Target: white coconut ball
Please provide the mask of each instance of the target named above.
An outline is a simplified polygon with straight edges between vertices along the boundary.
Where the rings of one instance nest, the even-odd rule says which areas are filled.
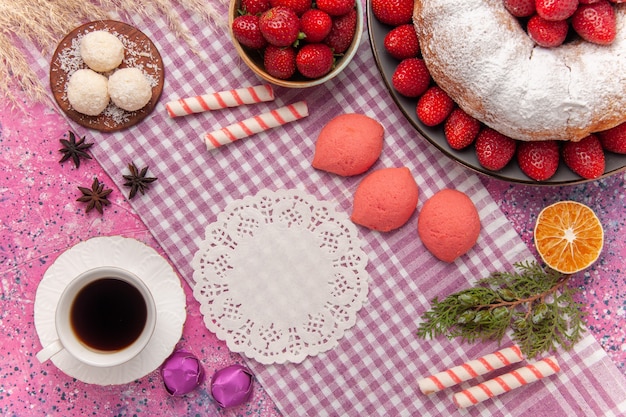
[[[110,99],[108,91],[108,81],[106,77],[90,69],[79,69],[71,75],[68,83],[66,92],[68,100],[71,105],[76,111],[89,116],[96,116],[103,112],[109,103]]]
[[[99,72],[105,72],[110,71],[118,67],[121,63],[124,57],[124,48],[123,44],[117,36],[103,30],[88,33],[81,39],[80,46],[80,53],[81,57],[87,66],[93,70]]]
[[[118,69],[109,78],[108,88],[111,99],[117,106],[127,111],[135,111],[141,109],[148,103],[152,96],[152,89],[148,80],[140,69],[133,67]]]

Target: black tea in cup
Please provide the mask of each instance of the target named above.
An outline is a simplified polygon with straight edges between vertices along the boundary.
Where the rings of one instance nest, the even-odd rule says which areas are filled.
[[[146,303],[140,291],[132,284],[120,279],[104,277],[88,284],[77,293],[70,310],[71,326],[76,336],[83,344],[92,349],[103,351],[117,351],[125,348],[132,344],[141,334],[146,324],[148,311]]]

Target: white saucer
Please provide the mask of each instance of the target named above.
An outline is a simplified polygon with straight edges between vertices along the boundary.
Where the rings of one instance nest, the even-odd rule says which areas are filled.
[[[169,263],[152,248],[134,239],[117,236],[110,237],[98,237],[79,243],[60,255],[57,259],[47,270],[37,289],[34,310],[35,326],[42,345],[45,346],[57,339],[54,317],[56,306],[64,287],[75,277],[87,270],[100,266],[114,266],[126,269],[141,277],[147,284],[156,302],[158,315],[153,337],[143,352],[129,362],[109,368],[98,368],[81,363],[63,350],[50,360],[64,373],[83,382],[102,385],[126,384],[140,378],[157,369],[172,352],[180,338],[186,317],[186,297],[179,278]]]

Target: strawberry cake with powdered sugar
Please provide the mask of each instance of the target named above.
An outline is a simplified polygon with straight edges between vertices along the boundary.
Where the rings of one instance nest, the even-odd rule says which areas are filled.
[[[433,79],[464,111],[500,133],[521,141],[559,140],[566,141],[578,141],[593,133],[609,129],[626,121],[626,5],[610,4],[614,8],[616,36],[610,44],[602,45],[578,38],[553,48],[540,47],[527,33],[522,23],[505,8],[502,0],[420,0],[415,2],[413,18],[414,27],[419,39],[422,55]]]

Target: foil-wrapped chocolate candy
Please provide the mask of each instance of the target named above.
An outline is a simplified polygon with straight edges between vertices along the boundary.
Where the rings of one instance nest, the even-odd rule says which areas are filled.
[[[226,408],[240,405],[248,401],[252,393],[252,389],[253,375],[251,371],[242,365],[234,364],[215,372],[211,380],[211,393],[213,397],[221,407]]]
[[[203,382],[204,378],[204,372],[200,362],[194,355],[188,352],[181,350],[173,353],[164,363],[161,368],[161,373],[167,392],[172,395],[177,396],[185,395],[193,390]]]

